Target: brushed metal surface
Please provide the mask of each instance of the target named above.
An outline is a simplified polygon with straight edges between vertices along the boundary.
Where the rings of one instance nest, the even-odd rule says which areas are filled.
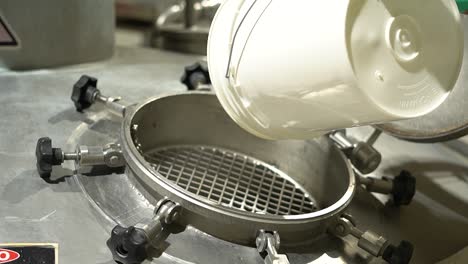
[[[73,177],[92,207],[99,219],[99,224],[103,226],[107,234],[117,224],[126,226],[133,225],[143,218],[152,217],[154,208],[154,202],[147,200],[146,196],[140,186],[136,185],[131,172],[125,171],[110,171],[106,169],[83,169]],[[169,230],[173,233],[168,234],[166,244],[156,250],[153,255],[154,259],[152,263],[175,263],[179,264],[190,263],[198,263],[215,264],[224,263],[257,264],[263,263],[255,248],[243,246],[221,240],[200,231],[190,226],[182,227],[176,226]],[[80,124],[73,132],[67,141],[65,148],[72,149],[78,144],[97,145],[103,142],[113,142],[119,139],[118,133],[121,127],[119,119],[104,113],[100,113],[89,118],[94,122]],[[308,263],[315,264],[328,263],[332,264],[339,263],[348,263],[347,256],[340,249],[343,245],[342,241],[324,236],[317,239],[320,242],[313,246],[300,247],[288,255],[292,263]],[[371,263],[381,263],[376,259]],[[227,230],[231,227],[226,225]]]
[[[120,121],[92,113],[98,110],[95,106],[85,115],[76,113],[70,99],[71,85],[83,74],[94,75],[99,78],[99,87],[104,94],[124,96],[129,102],[139,102],[153,95],[186,90],[178,81],[184,66],[193,63],[198,57],[146,49],[132,49],[118,48],[114,58],[110,61],[44,71],[14,72],[4,72],[0,73],[0,165],[2,172],[0,184],[0,237],[3,242],[58,242],[60,263],[85,263],[112,264],[111,255],[105,244],[114,223],[133,224],[147,213],[148,202],[142,194],[132,189],[125,174],[117,172],[103,176],[87,177],[84,193],[75,178],[81,179],[81,175],[74,176],[73,168],[53,171],[54,178],[70,174],[58,184],[46,184],[36,173],[34,152],[37,138],[50,135],[55,146],[73,151],[78,142],[92,145],[110,142],[120,134]],[[383,161],[374,176],[395,175],[402,169],[409,169],[417,178],[417,193],[411,205],[398,209],[386,204],[386,196],[374,196],[359,188],[348,210],[356,219],[360,228],[368,228],[394,241],[406,239],[414,243],[415,251],[412,263],[419,264],[433,263],[455,253],[468,245],[468,157],[465,152],[453,151],[452,146],[463,146],[459,140],[446,144],[419,144],[402,141],[383,134],[374,145],[383,154]],[[183,232],[169,236],[168,246],[164,254],[153,263],[258,263],[257,253],[250,248],[236,249],[236,245],[218,240],[189,227]],[[327,241],[305,249],[308,253],[291,251],[288,256],[293,263],[382,263],[355,248],[357,240],[351,239],[343,242],[335,240]],[[348,135],[363,139],[369,136],[371,128],[358,128],[349,131]],[[114,184],[117,191],[111,193],[99,191],[98,187],[105,183]],[[90,203],[86,193],[95,193]],[[122,203],[126,200],[136,202],[126,206]]]
[[[178,221],[183,224],[188,224],[219,238],[244,245],[255,246],[256,233],[260,230],[274,230],[281,234],[281,244],[290,246],[306,243],[315,237],[324,233],[335,216],[346,209],[355,192],[355,178],[350,164],[346,162],[344,154],[325,136],[309,141],[271,141],[256,137],[239,127],[225,112],[214,94],[207,92],[191,92],[166,94],[150,98],[132,107],[128,108],[123,122],[120,142],[128,169],[136,180],[149,194],[148,199],[159,199],[166,197],[184,208]],[[181,188],[153,169],[144,156],[156,148],[183,144],[193,145],[204,144],[230,150],[252,156],[269,164],[284,172],[308,192],[312,194],[320,209],[307,214],[289,215],[259,214],[227,207],[213,202],[200,195],[196,195]]]

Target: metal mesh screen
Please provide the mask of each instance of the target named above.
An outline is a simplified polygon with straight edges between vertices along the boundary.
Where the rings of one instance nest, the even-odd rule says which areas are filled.
[[[280,171],[266,164],[248,156],[228,150],[205,146],[172,146],[157,149],[145,154],[145,159],[152,164],[153,168],[166,178],[185,190],[219,204],[228,207],[260,214],[287,215],[293,215],[309,213],[317,210],[311,196],[290,178]]]

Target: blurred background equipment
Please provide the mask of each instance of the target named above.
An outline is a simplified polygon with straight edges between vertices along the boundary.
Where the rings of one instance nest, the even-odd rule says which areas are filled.
[[[17,41],[17,45],[0,46],[0,68],[24,70],[82,63],[106,59],[112,56],[114,48],[114,35],[115,23],[114,0],[69,0],[65,1],[59,0],[32,1],[24,0],[1,0],[0,5],[0,17],[3,27],[7,27]],[[0,24],[0,36],[2,30]]]
[[[171,1],[163,0],[117,0],[116,5],[116,12],[118,20],[118,25],[122,31],[116,36],[127,43],[125,44],[136,43],[146,46],[192,54],[206,55],[208,34],[212,20],[220,4],[224,0],[175,0]],[[136,31],[144,32],[143,36],[135,32]]]
[[[216,12],[220,4],[221,0],[205,0],[201,1],[195,0],[186,0],[170,7],[160,15],[155,24],[155,31],[152,42],[152,45],[159,48],[188,53],[206,55],[208,35],[211,23]]]
[[[183,0],[116,0],[115,3],[116,11],[116,15],[118,19],[123,20],[131,20],[143,22],[153,23],[157,19],[160,14],[170,6],[178,3]]]

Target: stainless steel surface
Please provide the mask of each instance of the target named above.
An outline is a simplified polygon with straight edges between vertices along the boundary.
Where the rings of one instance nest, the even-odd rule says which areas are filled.
[[[456,140],[452,142],[433,144],[423,144],[407,142],[383,134],[375,143],[374,147],[380,150],[383,156],[382,163],[375,173],[379,175],[397,175],[402,169],[409,170],[417,178],[417,192],[410,205],[399,209],[392,208],[388,202],[389,196],[373,194],[379,201],[372,206],[381,216],[377,219],[366,219],[370,222],[384,224],[384,228],[371,228],[372,224],[367,223],[365,227],[386,236],[389,240],[394,241],[405,239],[414,243],[415,249],[413,263],[434,263],[457,252],[451,245],[457,244],[460,250],[468,245],[468,239],[464,238],[466,225],[468,224],[468,200],[466,194],[468,190],[468,156],[459,150],[468,147],[462,140]],[[366,139],[373,133],[374,129],[367,127],[363,127],[349,130],[348,133],[360,140]],[[361,224],[365,219],[358,216],[355,211],[349,210]],[[453,144],[459,148],[452,148]],[[464,233],[463,237],[459,232]]]
[[[38,1],[18,0],[1,0],[0,5],[0,15],[6,19],[18,37],[20,44],[20,48],[8,48],[0,47],[0,68],[24,70],[82,63],[107,59],[112,56],[114,48],[114,39],[115,17],[113,0],[71,0],[67,1],[57,0]]]
[[[147,200],[143,189],[135,185],[131,177],[131,171],[128,175],[119,171],[92,171],[81,170],[80,174],[76,175],[77,183],[92,206],[91,210],[96,210],[100,225],[104,226],[108,235],[115,224],[126,226],[134,225],[145,219],[152,219],[155,202]],[[213,237],[190,226],[180,227],[173,226],[172,231],[167,237],[166,245],[159,246],[154,255],[153,263],[204,263],[208,264],[229,263],[254,263],[259,264],[263,263],[256,249],[227,242]],[[120,124],[121,120],[111,114],[101,113],[100,114],[88,117],[94,121],[88,124],[84,123],[76,128],[67,142],[67,148],[71,148],[78,144],[94,145],[103,142],[115,141],[119,136]],[[316,238],[320,246],[320,250],[309,245],[296,249],[298,253],[287,254],[292,263],[309,263],[321,257],[326,259],[328,255],[337,256],[331,263],[343,263],[347,256],[340,252],[340,242],[330,237],[325,236]],[[97,173],[102,176],[88,177]],[[229,229],[230,225],[223,227]],[[324,263],[319,261],[315,263]]]
[[[464,26],[465,38],[465,50],[462,69],[458,80],[454,89],[445,102],[438,108],[429,114],[419,118],[379,125],[377,127],[389,134],[398,138],[418,142],[435,142],[446,141],[461,137],[468,134],[468,104],[465,102],[468,97],[468,15],[461,15]]]
[[[122,127],[122,149],[130,171],[137,181],[150,195],[148,199],[159,199],[165,196],[185,208],[180,220],[181,224],[189,224],[205,232],[228,241],[248,245],[255,245],[255,235],[258,230],[274,230],[281,234],[283,245],[305,243],[326,230],[328,222],[345,210],[353,196],[355,188],[355,179],[354,174],[343,153],[326,137],[308,141],[271,141],[258,138],[238,127],[226,114],[214,94],[203,92],[192,92],[164,95],[149,99],[135,107],[129,108]],[[256,160],[263,161],[254,168],[248,169]],[[207,146],[209,150],[199,152],[201,146]],[[288,211],[302,214],[286,215]],[[227,224],[231,225],[229,229],[222,228]],[[255,159],[243,158],[242,156],[255,157]],[[171,163],[167,162],[168,156],[172,158]],[[176,169],[177,176],[172,175]],[[158,167],[161,162],[167,163]],[[199,186],[200,190],[196,195]]]
[[[37,138],[47,135],[53,138],[55,145],[64,146],[64,150],[72,150],[78,145],[100,145],[118,140],[121,120],[104,114],[91,114],[83,115],[76,113],[69,97],[72,86],[82,73],[91,74],[99,78],[101,91],[105,94],[124,95],[129,102],[139,102],[151,95],[185,90],[178,80],[184,67],[199,58],[147,49],[126,49],[118,48],[112,61],[43,71],[21,72],[4,72],[0,74],[0,112],[2,116],[0,123],[0,167],[3,173],[0,183],[0,238],[6,242],[58,242],[60,263],[83,263],[112,264],[110,253],[105,244],[114,224],[132,225],[145,217],[153,217],[153,207],[121,171],[111,171],[101,176],[92,176],[103,170],[85,171],[73,177],[66,177],[61,184],[46,184],[36,173],[34,151]],[[453,254],[466,247],[468,243],[468,183],[468,159],[466,155],[467,144],[459,140],[444,144],[418,144],[401,141],[384,134],[375,141],[375,147],[384,157],[375,175],[396,175],[403,168],[410,170],[418,179],[417,193],[411,205],[399,209],[386,205],[387,197],[380,195],[373,196],[359,187],[348,210],[363,228],[370,229],[393,241],[406,239],[414,243],[415,251],[412,263],[419,264],[434,263]],[[255,248],[239,246],[215,238],[188,226],[184,231],[169,235],[167,246],[164,251],[153,263],[263,263]],[[356,239],[346,238],[344,242],[328,238],[297,251],[287,253],[290,263],[383,263],[358,248]],[[364,141],[374,129],[360,128],[351,130],[347,134]],[[68,163],[69,170],[55,171],[53,176],[73,175],[73,165]]]
[[[166,91],[182,91],[186,89],[179,81],[180,75],[185,66],[199,59],[198,57],[145,49],[118,48],[112,60],[83,65],[46,70],[16,72],[5,71],[0,73],[0,102],[0,112],[2,116],[0,123],[0,167],[3,171],[0,183],[0,237],[3,242],[59,242],[59,258],[61,263],[111,263],[111,256],[105,243],[109,236],[111,228],[103,224],[107,219],[94,210],[72,177],[67,177],[59,184],[48,184],[38,177],[35,165],[34,149],[38,138],[47,135],[54,139],[54,145],[64,146],[71,134],[79,125],[93,123],[93,119],[89,116],[77,113],[70,100],[71,87],[82,74],[92,74],[99,78],[103,93],[123,95],[130,101],[137,102],[145,99],[150,94],[156,94]],[[96,141],[85,142],[81,145],[102,145],[116,140],[110,140],[113,130],[107,131],[108,125],[100,123],[94,129]],[[73,175],[73,163],[68,163],[68,169],[54,171],[53,176]],[[64,150],[74,150],[78,144],[68,145]],[[116,132],[120,130],[118,121]]]

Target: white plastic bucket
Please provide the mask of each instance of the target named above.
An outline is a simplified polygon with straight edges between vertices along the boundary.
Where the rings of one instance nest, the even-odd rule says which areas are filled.
[[[241,127],[260,137],[274,139],[305,139],[320,135],[335,129],[386,122],[416,117],[429,113],[440,105],[447,97],[458,77],[463,57],[463,30],[455,0],[231,0],[227,0],[221,6],[212,23],[208,46],[208,64],[214,89],[225,110]]]

